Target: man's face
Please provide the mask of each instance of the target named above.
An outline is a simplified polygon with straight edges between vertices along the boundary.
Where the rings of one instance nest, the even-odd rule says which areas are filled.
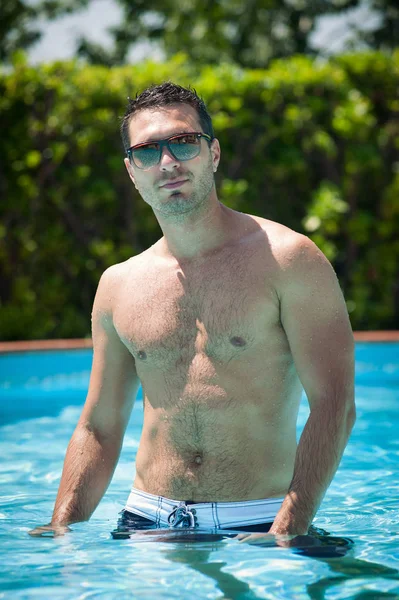
[[[211,145],[202,137],[199,155],[192,159],[185,161],[176,160],[165,146],[159,164],[147,170],[140,169],[126,158],[125,165],[134,184],[142,197],[154,210],[166,215],[177,215],[187,213],[204,203],[209,197],[214,187],[214,176],[220,157],[220,148],[217,140],[213,140]],[[162,140],[181,133],[202,132],[198,116],[194,108],[186,104],[139,111],[130,121],[130,142],[131,146],[150,141]]]

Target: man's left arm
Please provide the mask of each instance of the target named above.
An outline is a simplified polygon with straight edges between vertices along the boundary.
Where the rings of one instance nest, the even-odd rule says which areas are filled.
[[[287,494],[269,533],[295,535],[306,534],[337,469],[355,421],[354,386],[354,341],[345,303],[337,278],[329,262],[317,247],[307,237],[297,235],[287,259],[283,260],[279,288],[281,312],[281,322],[288,340],[298,374],[308,399],[310,412],[297,448],[293,477]]]

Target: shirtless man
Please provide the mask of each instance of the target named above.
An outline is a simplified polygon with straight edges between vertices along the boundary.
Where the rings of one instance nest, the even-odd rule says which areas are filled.
[[[205,106],[195,93],[170,83],[149,88],[131,102],[122,124],[122,135],[127,153],[125,163],[129,176],[145,202],[151,206],[163,232],[163,237],[146,251],[106,270],[100,281],[94,303],[92,321],[94,355],[90,384],[85,406],[67,450],[61,482],[51,523],[30,533],[36,536],[46,532],[63,533],[69,524],[89,519],[110,484],[139,385],[144,389],[144,422],[136,463],[136,480],[119,524],[122,531],[144,527],[208,527],[291,535],[306,534],[337,468],[355,420],[353,338],[344,300],[334,270],[319,249],[307,238],[275,222],[231,210],[218,201],[214,178],[222,153]],[[297,446],[296,425],[302,385],[309,401],[310,415]]]

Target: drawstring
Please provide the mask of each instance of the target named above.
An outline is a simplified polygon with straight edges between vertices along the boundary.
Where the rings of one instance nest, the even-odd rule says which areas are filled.
[[[168,522],[171,528],[181,527],[191,527],[193,528],[198,526],[197,521],[196,513],[195,509],[189,509],[184,502],[180,502],[178,506],[175,506],[171,512],[168,517]]]

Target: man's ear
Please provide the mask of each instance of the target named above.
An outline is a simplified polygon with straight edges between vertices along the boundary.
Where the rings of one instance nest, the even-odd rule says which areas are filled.
[[[134,175],[134,171],[132,166],[128,158],[125,158],[124,161],[126,168],[128,172],[129,176],[133,183],[137,190],[137,187]]]
[[[216,172],[219,164],[221,155],[221,151],[219,142],[215,137],[212,141],[211,146],[211,150],[213,167],[213,171]]]

